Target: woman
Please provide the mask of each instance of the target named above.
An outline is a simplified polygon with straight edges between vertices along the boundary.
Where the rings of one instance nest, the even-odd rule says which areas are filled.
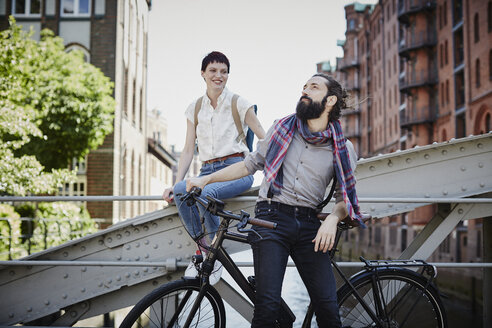
[[[185,144],[179,161],[175,187],[164,190],[163,197],[168,202],[172,201],[172,194],[184,194],[186,190],[186,183],[184,179],[193,158],[196,139],[198,146],[200,159],[203,163],[200,176],[207,175],[242,160],[248,152],[248,148],[239,135],[233,116],[233,108],[237,108],[243,132],[249,127],[260,140],[264,138],[265,132],[255,114],[253,105],[243,98],[236,96],[226,88],[230,67],[229,61],[224,54],[215,51],[208,54],[202,61],[201,74],[207,86],[206,94],[189,105],[185,113],[187,120],[187,128]],[[224,199],[233,197],[249,189],[253,182],[253,177],[249,175],[240,179],[226,182],[221,182],[208,185],[202,192],[203,197],[209,195],[215,198]],[[180,216],[190,235],[195,239],[203,233],[200,220],[200,216],[205,212],[203,207],[198,205],[199,212],[194,206],[189,207],[177,197],[174,198]],[[205,213],[204,220],[206,234],[199,240],[199,250],[203,252],[204,248],[200,245],[209,245],[219,225],[219,218],[215,216]],[[219,280],[222,267],[217,260],[217,268],[209,279],[212,284]],[[186,271],[185,276],[195,277],[198,271],[191,262]]]

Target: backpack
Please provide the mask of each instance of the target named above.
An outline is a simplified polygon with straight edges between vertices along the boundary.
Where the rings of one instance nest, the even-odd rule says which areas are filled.
[[[232,114],[235,125],[238,132],[238,136],[236,139],[237,142],[243,142],[248,148],[251,153],[253,150],[253,146],[254,132],[249,128],[245,135],[241,124],[237,106],[237,101],[240,95],[234,94],[232,98],[232,102],[231,106],[232,110]],[[194,117],[195,131],[198,124],[198,114],[201,109],[202,100],[203,96],[196,101],[195,108]],[[253,104],[253,108],[256,116],[257,110],[257,106]]]

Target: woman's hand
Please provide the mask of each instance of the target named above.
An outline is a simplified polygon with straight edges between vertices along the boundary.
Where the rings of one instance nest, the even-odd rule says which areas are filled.
[[[332,214],[328,215],[322,223],[317,233],[316,237],[311,241],[315,243],[314,248],[315,252],[319,251],[323,251],[325,253],[333,248],[334,243],[337,229],[337,225],[339,221],[338,217],[332,213]]]
[[[195,177],[186,179],[186,191],[189,192],[193,187],[197,187],[203,190],[203,189],[208,182],[208,176],[203,176],[201,177]]]
[[[163,193],[162,198],[169,203],[173,202],[174,198],[173,193],[173,187],[169,188],[166,188]]]

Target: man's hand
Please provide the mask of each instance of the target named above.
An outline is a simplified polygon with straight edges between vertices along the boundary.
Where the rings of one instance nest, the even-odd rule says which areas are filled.
[[[162,198],[169,203],[173,202],[174,199],[173,194],[173,189],[172,187],[170,188],[165,189],[163,193]]]
[[[193,187],[197,187],[203,190],[203,189],[208,183],[208,176],[204,176],[200,177],[196,177],[190,178],[186,180],[186,191],[189,192]]]
[[[315,252],[319,251],[323,251],[325,253],[333,248],[334,243],[337,229],[337,225],[339,221],[338,217],[332,213],[332,214],[328,215],[322,223],[317,233],[316,237],[311,241],[315,243],[314,248]]]

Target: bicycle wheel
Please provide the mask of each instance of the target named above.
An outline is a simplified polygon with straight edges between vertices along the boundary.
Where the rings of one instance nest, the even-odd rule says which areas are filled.
[[[386,268],[373,272],[366,272],[354,278],[351,282],[359,294],[382,322],[384,328],[410,328],[414,327],[423,328],[443,328],[447,327],[445,311],[436,288],[431,284],[426,288],[427,282],[425,278],[418,274],[407,269]],[[351,287],[346,284],[338,290],[338,296],[342,326],[355,328],[370,327],[378,327],[356,298]],[[379,277],[379,283],[373,283],[373,277]]]
[[[142,327],[148,328],[155,327],[183,327],[189,315],[189,313],[200,290],[200,284],[198,279],[181,279],[164,285],[154,290],[137,303],[134,308],[130,311],[121,324],[119,328]],[[204,327],[225,328],[225,315],[224,304],[218,292],[210,285],[191,323],[190,327]]]

